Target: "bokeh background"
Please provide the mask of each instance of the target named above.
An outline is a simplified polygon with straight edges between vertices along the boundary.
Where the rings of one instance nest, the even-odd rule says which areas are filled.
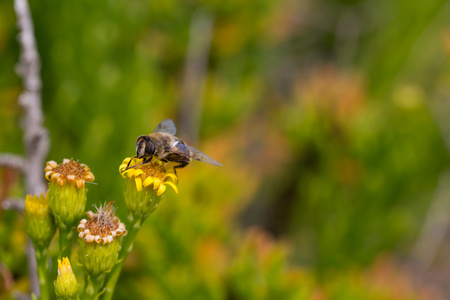
[[[151,215],[137,236],[134,252],[129,256],[118,284],[116,299],[449,299],[450,243],[448,234],[450,207],[449,147],[450,143],[450,6],[447,1],[311,0],[192,1],[30,0],[42,67],[44,124],[50,130],[51,146],[48,160],[77,159],[91,167],[98,185],[90,185],[88,195],[89,206],[114,200],[122,219],[127,214],[122,195],[125,184],[117,169],[124,157],[133,156],[136,137],[151,132],[164,118],[172,118],[178,126],[178,136],[222,163],[221,168],[195,162],[180,171],[179,195],[169,191],[157,211]],[[14,71],[20,55],[12,0],[0,0],[0,152],[23,153],[22,111],[16,100],[22,90],[21,80]],[[10,299],[16,291],[28,291],[23,217],[16,211],[0,211],[0,247],[1,275],[0,299]],[[0,173],[2,199],[11,196],[24,197],[23,180],[18,172],[4,167]]]

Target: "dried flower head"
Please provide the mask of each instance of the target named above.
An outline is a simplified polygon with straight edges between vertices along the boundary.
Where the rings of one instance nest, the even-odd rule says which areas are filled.
[[[49,244],[55,233],[56,229],[53,218],[50,212],[48,196],[41,194],[39,197],[35,195],[27,195],[25,202],[25,211],[26,231],[35,246],[41,248],[46,248]]]
[[[114,208],[112,205],[112,201],[106,205],[97,209],[98,210],[97,214],[90,211],[86,214],[89,216],[89,220],[83,219],[80,222],[77,229],[79,233],[79,237],[84,239],[86,242],[91,243],[95,242],[105,244],[110,243],[117,237],[124,236],[128,233],[123,222],[122,224],[119,219],[114,214]]]
[[[48,181],[52,181],[58,183],[59,185],[63,185],[67,182],[71,182],[75,184],[77,188],[81,188],[85,186],[85,181],[94,181],[95,177],[88,166],[84,164],[80,164],[79,162],[72,159],[64,159],[62,164],[58,164],[54,161],[50,161],[46,163],[45,172],[45,176]]]
[[[71,267],[69,259],[65,257],[60,260],[58,258],[58,273],[56,281],[54,282],[55,290],[58,299],[75,299],[78,287],[78,283],[74,274]]]
[[[80,236],[78,252],[79,261],[90,276],[97,277],[111,270],[116,263],[121,243],[119,237],[127,234],[125,226],[114,214],[114,209],[111,202],[97,209],[97,213],[88,212],[89,220],[84,219],[80,221],[78,226],[79,238]]]

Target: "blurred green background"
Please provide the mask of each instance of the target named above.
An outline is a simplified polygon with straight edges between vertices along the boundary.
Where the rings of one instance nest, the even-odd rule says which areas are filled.
[[[124,183],[117,169],[123,158],[134,155],[136,137],[151,132],[164,118],[172,118],[178,126],[178,136],[222,163],[222,168],[195,162],[180,171],[179,195],[169,191],[157,211],[152,214],[138,234],[134,252],[129,257],[117,287],[115,299],[449,299],[449,291],[444,288],[450,267],[447,215],[450,211],[448,147],[450,143],[450,42],[449,5],[447,1],[308,0],[194,1],[84,1],[30,0],[42,68],[44,125],[50,130],[51,146],[48,160],[77,159],[90,166],[98,185],[89,185],[89,206],[114,200],[121,218],[127,214],[122,195]],[[23,88],[14,69],[20,55],[12,0],[0,0],[0,152],[23,154],[21,110],[16,100]],[[0,211],[0,247],[1,275],[0,299],[10,299],[16,291],[28,291],[23,217],[14,211]],[[17,172],[3,167],[1,196],[24,197],[23,180]]]

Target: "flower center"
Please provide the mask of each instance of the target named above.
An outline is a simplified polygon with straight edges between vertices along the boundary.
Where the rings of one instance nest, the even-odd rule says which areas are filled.
[[[144,173],[146,178],[149,177],[156,177],[162,179],[164,176],[166,172],[164,167],[159,164],[148,163],[140,166],[141,169]]]
[[[68,176],[70,176],[74,177],[74,180],[84,180],[86,175],[86,170],[81,166],[79,162],[76,162],[72,160],[69,160],[71,161],[59,165],[54,168],[52,172],[62,174],[63,178],[68,178]]]
[[[118,223],[119,223],[117,218],[111,217],[110,215],[98,214],[97,215],[87,221],[85,227],[89,230],[90,234],[95,235],[99,235],[102,237],[104,237],[111,234],[111,232],[116,230],[117,228],[118,230]],[[117,221],[113,220],[117,219]]]

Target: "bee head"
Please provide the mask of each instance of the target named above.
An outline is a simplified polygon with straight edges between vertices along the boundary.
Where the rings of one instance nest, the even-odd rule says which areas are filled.
[[[138,158],[149,157],[154,155],[155,153],[155,147],[154,145],[148,136],[139,136],[136,142],[136,154]]]

